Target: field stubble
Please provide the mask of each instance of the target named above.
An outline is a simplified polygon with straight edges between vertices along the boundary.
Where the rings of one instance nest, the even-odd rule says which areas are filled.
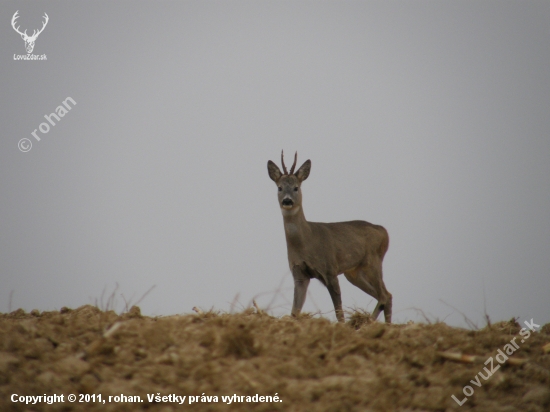
[[[450,396],[464,399],[463,389],[485,365],[452,361],[441,356],[441,352],[477,355],[476,359],[487,359],[518,335],[521,327],[514,321],[500,322],[479,330],[453,328],[443,323],[429,324],[414,323],[389,325],[372,321],[362,313],[356,311],[345,325],[306,315],[296,319],[290,317],[274,318],[254,308],[235,314],[204,313],[154,318],[142,316],[137,306],[122,315],[87,305],[74,310],[64,308],[58,312],[26,313],[22,310],[0,315],[0,411],[128,411],[143,410],[169,412],[179,410],[212,411],[444,411],[464,410],[513,412],[518,411],[544,412],[550,410],[550,353],[545,353],[542,347],[550,342],[550,323],[523,342],[513,357],[530,360],[520,365],[505,364],[479,387],[473,385],[474,393],[461,407]],[[40,395],[65,394],[140,395],[144,403],[65,403],[26,405],[9,401],[11,394]],[[219,396],[219,402],[184,404],[147,402],[147,394]],[[221,395],[279,395],[281,403],[222,403]]]

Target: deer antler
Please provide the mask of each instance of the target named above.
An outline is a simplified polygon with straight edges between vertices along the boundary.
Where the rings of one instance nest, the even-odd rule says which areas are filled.
[[[285,165],[284,160],[284,154],[282,149],[281,156],[281,161],[284,173],[286,176],[288,173],[288,172]]]
[[[33,36],[32,34],[31,38],[35,38],[43,31],[47,24],[49,20],[49,18],[47,14],[45,12],[44,15],[45,20],[43,24],[43,26],[37,33],[35,29],[33,32]]]
[[[19,25],[17,28],[15,27],[16,21],[19,16],[18,15],[18,11],[15,11],[17,12],[13,15],[11,23],[14,30],[22,36],[27,36],[26,31],[26,29],[24,33],[23,34],[20,30],[19,32]]]
[[[294,172],[295,167],[297,162],[297,152],[296,150],[294,158],[294,162],[290,170],[289,174],[293,174]]]
[[[296,165],[297,159],[297,152],[295,153],[294,160],[294,161],[289,173],[285,165],[284,160],[284,155],[282,150],[281,155],[281,161],[284,173],[284,175],[286,175],[293,174]]]
[[[47,24],[49,20],[47,13],[44,14],[45,21],[43,23],[43,27],[39,30],[34,30],[32,36],[28,36],[26,32],[28,31],[26,29],[23,33],[19,29],[20,25],[16,27],[16,21],[19,17],[18,12],[17,10],[16,12],[13,16],[11,21],[13,29],[22,36],[30,40],[35,40],[42,31],[43,31]]]

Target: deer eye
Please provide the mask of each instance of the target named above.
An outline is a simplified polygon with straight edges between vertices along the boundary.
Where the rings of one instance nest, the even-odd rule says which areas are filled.
[[[278,189],[278,191],[282,191],[282,187],[279,186]]]
[[[298,189],[300,188],[296,187],[294,189],[295,192],[299,190]]]

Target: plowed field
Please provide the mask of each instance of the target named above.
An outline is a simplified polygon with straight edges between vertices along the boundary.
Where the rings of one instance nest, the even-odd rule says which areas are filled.
[[[123,316],[87,305],[73,310],[64,308],[59,312],[26,313],[22,310],[0,315],[0,411],[236,411],[466,411],[550,411],[550,324],[540,327],[537,332],[519,334],[522,327],[513,320],[474,331],[451,327],[443,323],[388,325],[370,321],[367,316],[355,312],[345,325],[309,316],[275,318],[252,309],[236,314],[207,313],[153,318],[142,316],[136,306]],[[49,405],[46,401],[54,394],[64,397]],[[71,393],[76,396],[76,402],[68,402]]]

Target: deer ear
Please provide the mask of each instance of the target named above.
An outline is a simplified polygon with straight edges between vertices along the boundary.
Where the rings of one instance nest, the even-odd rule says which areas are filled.
[[[310,173],[311,165],[311,161],[307,160],[298,170],[295,174],[299,181],[301,182],[307,179]]]
[[[269,160],[267,164],[268,173],[270,178],[275,182],[279,180],[282,175],[281,171],[280,170],[276,164],[270,160]]]

